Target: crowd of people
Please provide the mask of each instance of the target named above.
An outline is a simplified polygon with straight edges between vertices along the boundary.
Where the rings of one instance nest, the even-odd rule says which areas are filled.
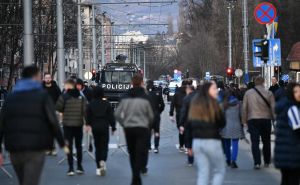
[[[11,161],[18,178],[20,185],[38,185],[46,155],[57,155],[54,138],[67,155],[68,167],[67,175],[72,176],[85,173],[82,161],[82,146],[84,133],[92,133],[94,146],[89,146],[90,151],[95,148],[96,175],[105,176],[107,167],[106,163],[108,156],[110,133],[115,134],[117,121],[124,129],[132,175],[131,185],[142,185],[141,174],[147,174],[149,150],[159,153],[161,113],[166,109],[161,89],[155,87],[153,81],[149,80],[145,86],[141,75],[134,75],[131,82],[132,87],[121,99],[115,110],[105,98],[103,88],[97,87],[89,88],[81,79],[73,78],[66,80],[62,92],[49,73],[44,75],[42,83],[38,68],[30,66],[23,69],[22,79],[18,81],[12,92],[8,94],[0,114],[0,145],[4,140],[5,148],[10,154]],[[274,77],[269,91],[264,86],[264,79],[259,76],[245,89],[241,89],[236,85],[232,84],[225,87],[222,83],[211,81],[202,83],[198,87],[194,87],[191,80],[184,80],[176,92],[171,102],[169,115],[172,122],[176,122],[178,130],[179,151],[187,154],[187,161],[189,166],[197,165],[198,169],[197,185],[219,185],[223,184],[227,166],[234,169],[238,168],[239,141],[245,138],[245,129],[250,135],[254,169],[269,168],[272,162],[271,151],[271,135],[273,126],[276,134],[274,164],[282,173],[282,185],[300,185],[300,85],[296,83],[285,84]],[[263,163],[261,158],[260,139],[263,144]],[[76,150],[76,160],[77,164],[75,169],[73,146]],[[3,157],[0,149],[0,167],[3,162]],[[154,139],[154,149],[151,143],[152,134]]]

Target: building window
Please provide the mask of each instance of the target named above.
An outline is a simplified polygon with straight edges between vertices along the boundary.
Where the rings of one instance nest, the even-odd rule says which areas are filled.
[[[86,70],[86,66],[87,65],[83,64],[83,70]]]

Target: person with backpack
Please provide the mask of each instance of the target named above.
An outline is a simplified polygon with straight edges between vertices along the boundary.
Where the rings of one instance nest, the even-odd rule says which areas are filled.
[[[96,161],[97,170],[96,171],[96,175],[101,176],[105,176],[106,172],[106,162],[108,154],[109,136],[109,126],[111,126],[112,134],[116,131],[116,124],[112,108],[109,102],[104,99],[104,90],[98,86],[93,89],[93,95],[94,95],[92,100],[89,104],[87,108],[87,125],[88,130],[92,130],[94,141]]]
[[[225,92],[223,104],[223,110],[225,114],[226,122],[226,126],[222,129],[221,133],[223,145],[226,156],[227,165],[231,167],[232,168],[238,168],[236,161],[237,161],[239,146],[239,140],[243,138],[244,138],[243,125],[242,127],[241,118],[241,104],[239,100],[238,101],[238,96],[235,89],[231,88],[229,90]]]
[[[294,83],[290,83],[287,88],[287,96],[281,99],[276,105],[276,112],[277,116],[275,147],[274,154],[275,152],[274,160],[276,168],[280,169],[282,176],[281,185],[300,185],[300,124],[299,126],[300,118],[299,112],[300,108],[300,84]]]
[[[259,144],[260,144],[260,138],[262,139],[263,145],[263,151],[264,161],[265,167],[269,167],[271,160],[271,135],[272,121],[275,117],[274,107],[275,109],[275,99],[272,92],[265,89],[264,84],[264,77],[258,76],[255,80],[255,87],[247,91],[244,96],[243,100],[242,119],[242,123],[248,126],[248,128],[251,138],[251,143],[252,153],[254,161],[254,169],[261,169],[261,156]]]
[[[63,123],[62,121],[64,134],[65,139],[68,143],[70,154],[67,155],[69,167],[67,174],[69,176],[75,175],[74,171],[73,158],[73,142],[75,139],[75,143],[77,158],[77,167],[76,174],[83,174],[84,170],[82,166],[82,150],[83,128],[85,120],[87,102],[86,100],[75,87],[75,80],[70,79],[65,82],[66,86],[70,87],[65,93],[60,96],[57,102],[56,106],[56,110],[61,113],[62,113],[63,117]]]

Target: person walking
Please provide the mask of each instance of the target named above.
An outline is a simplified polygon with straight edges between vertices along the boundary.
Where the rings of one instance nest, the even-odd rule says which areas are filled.
[[[173,96],[170,108],[170,113],[169,113],[171,121],[174,122],[174,109],[176,112],[176,120],[177,126],[179,133],[179,151],[181,152],[185,152],[184,143],[185,145],[185,137],[183,131],[181,134],[180,129],[180,124],[179,126],[180,120],[180,115],[183,102],[183,100],[186,95],[185,89],[187,84],[187,81],[183,81],[182,84],[182,86],[177,88],[177,89],[174,96]]]
[[[191,129],[193,137],[193,150],[195,158],[198,168],[198,176],[197,185],[209,185],[211,176],[211,185],[221,185],[223,182],[225,174],[225,158],[223,154],[221,139],[220,135],[219,130],[225,126],[225,119],[222,111],[219,105],[217,100],[218,96],[218,92],[217,85],[213,82],[206,82],[200,89],[198,94],[192,99],[188,117],[187,128]],[[213,172],[212,176],[210,172]]]
[[[275,152],[274,160],[276,168],[280,169],[282,177],[281,180],[281,185],[300,185],[300,135],[299,124],[300,94],[300,85],[296,83],[290,83],[287,88],[287,96],[281,99],[276,105],[276,115],[277,113],[276,122],[277,120],[276,128],[276,132],[275,147],[274,154]]]
[[[147,164],[148,156],[149,131],[153,122],[155,117],[152,104],[151,106],[151,98],[146,94],[145,90],[142,86],[143,82],[143,77],[139,75],[135,75],[132,79],[132,84],[133,88],[129,90],[129,91],[125,97],[121,99],[120,103],[115,113],[115,117],[118,122],[124,127],[125,135],[129,154],[130,162],[132,173],[132,181],[131,185],[141,185],[142,183],[140,173],[147,173],[147,169],[145,165]]]
[[[186,88],[186,94],[187,94],[183,101],[183,105],[181,109],[179,126],[181,134],[182,133],[184,133],[185,139],[185,145],[188,150],[187,159],[188,157],[188,166],[193,166],[194,160],[194,158],[192,148],[192,142],[193,138],[192,136],[191,129],[185,127],[187,123],[188,119],[189,108],[192,100],[197,93],[197,92],[192,84],[188,84]]]
[[[272,85],[270,86],[269,91],[271,91],[273,94],[274,96],[276,92],[280,87],[278,83],[278,80],[276,76],[273,76],[271,80],[272,81]]]
[[[149,149],[150,151],[152,150],[151,145],[151,140],[152,130],[154,133],[154,153],[159,153],[159,149],[160,133],[160,124],[161,118],[160,116],[163,111],[165,106],[163,98],[161,89],[158,89],[154,87],[154,83],[152,80],[148,80],[147,83],[147,90],[150,97],[153,105],[154,105],[154,109],[155,119],[150,131]]]
[[[263,143],[263,155],[264,159],[265,167],[269,167],[271,160],[271,133],[272,121],[275,117],[274,109],[275,105],[275,100],[273,95],[271,91],[265,90],[264,85],[264,78],[258,76],[255,80],[255,87],[247,91],[244,96],[243,102],[242,119],[243,124],[248,125],[249,131],[251,138],[251,143],[252,153],[254,161],[254,169],[261,169],[261,156],[259,144],[260,144],[260,136]]]
[[[93,97],[93,92],[89,87],[85,85],[83,80],[81,79],[77,79],[76,82],[76,86],[77,90],[79,90],[86,99],[88,102],[92,101]]]
[[[44,76],[43,87],[48,93],[52,99],[55,105],[58,99],[61,94],[61,91],[57,84],[52,78],[51,74],[49,73],[45,73]],[[46,152],[47,155],[57,156],[57,152],[55,146],[55,142],[51,150]]]
[[[86,108],[87,104],[86,100],[75,87],[75,81],[71,79],[65,82],[69,88],[65,93],[60,96],[57,102],[56,106],[56,110],[61,113],[62,113],[63,117],[63,124],[64,136],[68,143],[70,154],[67,155],[69,167],[67,174],[69,176],[75,175],[74,171],[73,160],[73,140],[75,140],[75,144],[77,157],[77,167],[76,174],[83,174],[84,170],[82,166],[82,147],[83,131],[83,127],[85,120]]]
[[[23,69],[22,75],[22,79],[18,81],[12,92],[8,96],[2,108],[0,118],[0,147],[4,138],[4,141],[6,150],[10,152],[10,159],[17,176],[20,185],[38,185],[45,160],[45,152],[52,148],[54,138],[57,140],[60,147],[64,147],[65,144],[55,112],[54,104],[51,98],[45,90],[43,90],[41,83],[41,76],[37,67],[33,66],[28,66]],[[1,146],[0,148],[0,167],[4,157],[1,154]]]
[[[93,134],[96,160],[96,164],[97,168],[96,173],[99,176],[105,176],[106,172],[106,163],[108,154],[109,136],[109,126],[111,126],[112,134],[116,131],[116,125],[114,116],[112,108],[108,101],[104,100],[104,90],[100,87],[95,87],[93,90],[93,99],[87,107],[87,125],[88,131],[91,130]]]
[[[61,94],[61,91],[57,84],[52,78],[51,74],[49,73],[45,73],[44,78],[43,84],[43,88],[48,92],[52,99],[54,103],[55,105],[58,99]]]
[[[223,105],[227,125],[222,129],[221,133],[224,149],[226,156],[227,165],[232,167],[230,168],[238,168],[236,161],[237,161],[239,146],[239,139],[240,139],[244,138],[244,134],[242,125],[241,120],[241,104],[237,97],[236,92],[234,89],[230,89],[229,92],[225,92],[225,95]]]

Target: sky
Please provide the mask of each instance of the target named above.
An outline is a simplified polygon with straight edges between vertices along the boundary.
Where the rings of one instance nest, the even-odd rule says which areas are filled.
[[[111,20],[117,24],[161,24],[166,24],[169,15],[173,16],[173,21],[175,32],[177,30],[178,8],[178,2],[171,3],[155,4],[150,4],[150,2],[158,2],[158,1],[162,2],[166,1],[170,2],[170,0],[100,0],[94,0],[99,3],[102,2],[116,3],[120,2],[124,3],[125,2],[149,2],[149,4],[126,4],[118,5],[106,4],[99,6],[101,12],[106,11],[108,15],[113,19]],[[167,26],[150,25],[144,26],[136,26],[130,25],[132,26],[116,26],[115,30],[119,35],[128,31],[140,31],[145,34],[155,34],[159,31],[160,32],[167,32]]]

